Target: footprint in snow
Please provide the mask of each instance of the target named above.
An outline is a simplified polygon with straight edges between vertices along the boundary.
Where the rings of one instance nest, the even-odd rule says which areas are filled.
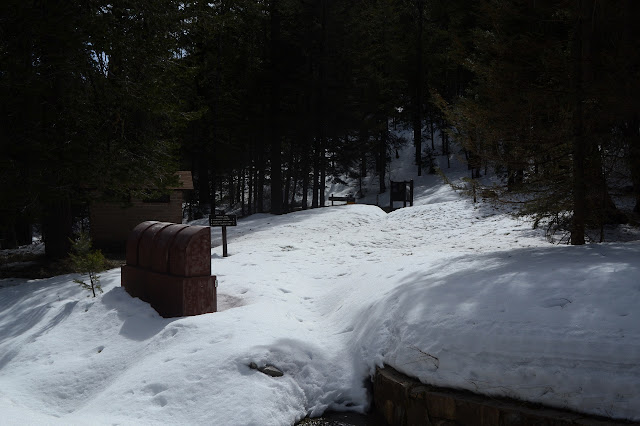
[[[153,401],[157,406],[162,407],[166,406],[168,403],[168,402],[167,398],[161,395],[160,395],[153,398]]]
[[[153,383],[148,385],[143,388],[142,389],[143,392],[149,395],[154,396],[168,389],[168,386],[158,383]]]
[[[559,307],[563,308],[567,305],[571,303],[572,303],[572,301],[566,298],[550,298],[542,301],[541,306],[546,308]]]

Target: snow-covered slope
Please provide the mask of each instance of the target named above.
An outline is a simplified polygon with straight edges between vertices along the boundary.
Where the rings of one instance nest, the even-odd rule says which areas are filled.
[[[219,279],[219,313],[165,320],[145,303],[129,297],[119,285],[119,269],[102,274],[104,294],[93,300],[73,282],[74,275],[34,281],[0,279],[0,411],[2,424],[157,424],[288,425],[308,414],[318,415],[328,408],[364,411],[368,406],[365,382],[378,364],[387,363],[428,383],[466,389],[492,395],[503,395],[598,414],[640,421],[640,242],[615,243],[578,247],[550,245],[538,231],[488,205],[471,203],[429,175],[417,181],[417,206],[386,214],[376,206],[354,205],[303,211],[282,216],[254,215],[229,228],[229,257],[222,259],[219,230],[213,229],[212,270]],[[272,378],[248,367],[250,363],[276,365],[285,376]]]

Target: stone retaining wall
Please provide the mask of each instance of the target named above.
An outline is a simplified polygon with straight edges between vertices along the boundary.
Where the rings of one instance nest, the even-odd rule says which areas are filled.
[[[467,392],[436,388],[425,385],[387,366],[378,369],[374,378],[374,387],[373,391],[375,407],[390,426],[430,426],[475,425],[484,426],[539,425],[550,426],[583,425],[598,426],[639,424],[584,415],[568,411],[546,408],[513,400],[489,398]]]

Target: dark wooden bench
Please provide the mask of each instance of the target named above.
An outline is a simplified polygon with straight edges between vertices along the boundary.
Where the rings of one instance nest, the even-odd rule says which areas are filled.
[[[333,193],[330,197],[329,195],[329,201],[331,201],[331,205],[333,206],[335,201],[345,202],[348,204],[355,204],[355,196],[351,195],[347,196],[334,196]]]

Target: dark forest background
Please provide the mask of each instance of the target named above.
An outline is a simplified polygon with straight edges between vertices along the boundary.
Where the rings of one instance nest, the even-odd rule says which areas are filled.
[[[204,215],[221,205],[237,207],[244,214],[269,211],[274,214],[325,205],[325,182],[329,176],[376,176],[384,193],[389,154],[398,141],[390,127],[393,123],[412,127],[417,175],[429,170],[429,157],[450,154],[451,141],[467,156],[472,182],[486,174],[497,174],[502,185],[487,188],[495,197],[519,200],[520,211],[552,226],[570,231],[570,243],[584,244],[586,228],[628,221],[630,215],[616,207],[610,191],[622,189],[636,197],[635,212],[640,212],[640,26],[640,2],[629,0],[596,1],[500,0],[237,0],[233,1],[107,0],[68,1],[4,0],[0,6],[0,233],[5,245],[29,243],[31,224],[41,224],[49,257],[66,256],[74,220],[84,215],[92,199],[122,200],[132,195],[151,196],[174,184],[177,169],[193,170],[195,191],[189,203]]]

